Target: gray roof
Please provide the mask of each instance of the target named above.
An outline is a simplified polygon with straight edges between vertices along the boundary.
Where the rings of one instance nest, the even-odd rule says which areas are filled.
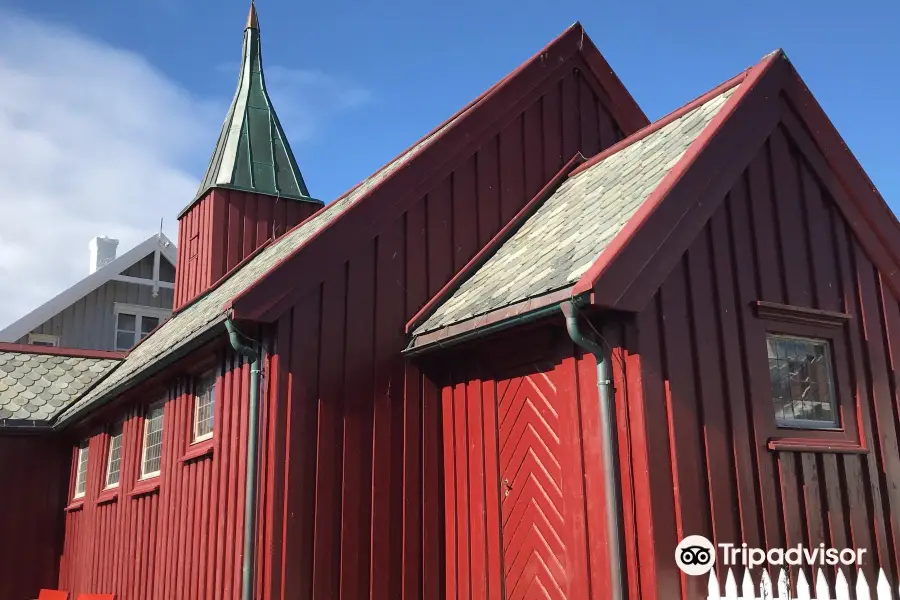
[[[136,383],[157,364],[182,350],[225,321],[223,305],[247,289],[271,269],[367,194],[374,187],[384,180],[428,145],[440,131],[450,126],[451,121],[425,138],[345,195],[278,239],[234,273],[219,286],[171,317],[149,336],[131,350],[120,366],[97,386],[60,415],[58,423],[64,423],[81,410],[100,400],[121,386],[127,387]]]
[[[512,236],[413,332],[418,335],[444,328],[529,299],[571,286],[584,274],[682,156],[736,88],[732,88],[708,101],[654,132],[609,156],[587,169],[567,179]]]
[[[0,420],[45,421],[52,418],[70,404],[79,394],[88,389],[119,363],[120,359],[76,357],[7,351],[1,351],[0,356]]]

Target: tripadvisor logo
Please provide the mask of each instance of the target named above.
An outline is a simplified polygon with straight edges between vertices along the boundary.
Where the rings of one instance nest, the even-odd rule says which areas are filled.
[[[687,575],[698,576],[707,573],[713,568],[716,558],[715,546],[706,537],[698,535],[691,535],[681,540],[675,551],[675,560],[678,567]]]
[[[826,548],[822,543],[817,547],[807,548],[800,545],[788,548],[775,548],[767,550],[748,547],[745,543],[738,546],[732,543],[721,543],[717,545],[722,554],[722,564],[726,567],[740,565],[751,568],[763,565],[780,566],[789,565],[794,566],[803,565],[820,566],[851,565],[861,566],[866,550],[846,548],[840,550],[833,548]],[[699,535],[692,535],[683,539],[677,546],[675,552],[675,560],[677,565],[685,574],[695,576],[706,574],[712,569],[716,562],[716,546],[706,537]]]

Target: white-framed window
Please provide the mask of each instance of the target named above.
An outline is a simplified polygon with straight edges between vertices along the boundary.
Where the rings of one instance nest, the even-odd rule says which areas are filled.
[[[216,373],[212,371],[202,376],[196,381],[194,399],[193,442],[199,442],[213,437],[216,379]]]
[[[105,484],[105,488],[113,488],[118,486],[120,477],[120,469],[123,439],[122,428],[120,425],[110,433]]]
[[[89,451],[88,442],[84,441],[78,448],[77,467],[74,492],[73,498],[78,499],[85,496],[87,480],[87,474],[89,458]]]
[[[119,351],[129,350],[161,323],[171,315],[171,311],[157,308],[119,303],[115,303],[114,307],[116,326],[114,348]]]
[[[28,338],[28,344],[32,345],[50,347],[59,347],[59,336],[55,335],[47,334],[29,333]]]
[[[159,475],[161,468],[163,424],[164,405],[160,403],[150,407],[145,416],[141,458],[141,480]]]

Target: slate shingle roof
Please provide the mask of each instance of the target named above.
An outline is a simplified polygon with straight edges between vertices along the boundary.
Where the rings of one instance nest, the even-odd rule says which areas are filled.
[[[0,422],[7,420],[44,421],[51,419],[72,403],[74,399],[105,375],[121,361],[117,359],[89,358],[19,352],[1,351],[0,356]]]
[[[121,384],[126,385],[137,381],[143,373],[148,371],[161,361],[198,339],[211,329],[220,325],[226,320],[222,305],[247,289],[277,264],[362,198],[373,188],[421,151],[442,131],[451,125],[450,121],[401,155],[347,194],[281,237],[236,271],[220,285],[169,319],[130,352],[120,366],[97,386],[60,415],[58,424],[71,419],[76,413],[101,399]]]
[[[568,287],[576,283],[659,184],[737,88],[735,87],[711,99],[656,131],[616,152],[587,169],[567,179],[511,237],[412,333],[419,335],[447,327],[526,300]]]

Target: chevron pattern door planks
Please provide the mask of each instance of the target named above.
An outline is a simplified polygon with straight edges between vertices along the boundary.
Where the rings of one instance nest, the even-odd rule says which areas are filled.
[[[498,401],[502,518],[502,530],[506,600],[567,599],[565,529],[562,484],[560,421],[557,406],[556,388],[547,374],[539,372],[503,381],[498,386]]]

